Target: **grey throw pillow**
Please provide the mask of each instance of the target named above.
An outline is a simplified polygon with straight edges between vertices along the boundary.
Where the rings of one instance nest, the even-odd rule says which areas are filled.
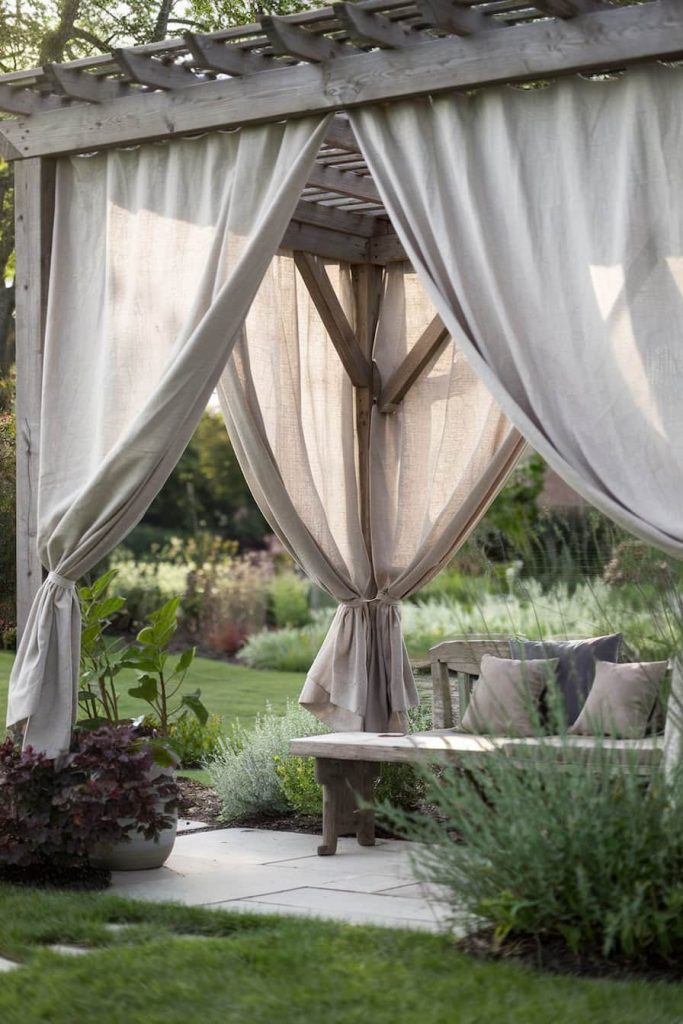
[[[643,739],[669,662],[634,663],[614,664],[597,660],[594,682],[580,716],[568,732],[580,735],[601,735],[627,739]]]
[[[479,679],[475,684],[469,704],[462,721],[462,730],[471,733],[518,737],[538,734],[539,729],[539,702],[542,693],[553,680],[558,666],[558,659],[526,661],[507,659],[485,654],[481,661]]]
[[[605,636],[577,640],[557,641],[532,641],[514,638],[510,640],[510,653],[512,658],[529,660],[559,658],[557,674],[558,710],[564,716],[564,722],[559,724],[573,725],[580,713],[593,683],[596,660],[618,662],[622,639],[621,633]]]

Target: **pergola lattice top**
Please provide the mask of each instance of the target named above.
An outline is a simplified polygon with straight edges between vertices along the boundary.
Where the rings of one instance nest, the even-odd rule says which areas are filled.
[[[634,6],[616,7],[606,0],[365,0],[279,17],[265,16],[257,23],[207,34],[194,34],[70,62],[0,76],[0,109],[17,116],[0,122],[0,153],[11,159],[86,151],[325,110],[337,111],[367,102],[499,82],[521,82],[558,74],[598,71],[658,58],[672,59],[683,54],[682,12],[676,0],[647,0]],[[335,117],[284,244],[333,258],[378,263],[405,258],[344,114]]]

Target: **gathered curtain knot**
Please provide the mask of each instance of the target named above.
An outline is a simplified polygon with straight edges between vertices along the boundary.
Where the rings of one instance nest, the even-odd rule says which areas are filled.
[[[74,590],[76,586],[75,581],[69,579],[53,571],[48,573],[46,582],[50,582],[68,590]]]
[[[398,607],[402,603],[398,600],[394,600],[385,595],[378,595],[372,598],[359,597],[354,599],[341,601],[340,604],[351,608],[357,608],[372,604],[385,604],[383,605]]]

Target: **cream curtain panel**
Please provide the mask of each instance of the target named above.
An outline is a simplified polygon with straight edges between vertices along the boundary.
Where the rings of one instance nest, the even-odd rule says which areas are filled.
[[[324,134],[325,119],[316,118],[60,161],[58,169],[56,210],[45,350],[39,481],[38,541],[41,558],[49,573],[35,600],[11,676],[8,725],[28,719],[24,742],[53,755],[67,747],[75,716],[81,616],[73,584],[126,536],[145,511],[181,455],[211,395],[261,279],[285,231]]]
[[[399,601],[430,579],[446,563],[474,527],[505,480],[524,444],[455,346],[450,343],[409,393],[396,414],[382,415],[373,406],[370,431],[370,486],[371,550],[366,550],[360,521],[359,472],[353,389],[291,258],[277,257],[266,275],[219,385],[219,396],[230,437],[250,487],[271,526],[308,575],[340,603],[326,640],[310,671],[300,701],[333,729],[379,731],[404,728],[407,708],[417,704],[417,696],[401,633]],[[388,271],[373,354],[383,380],[387,380],[435,313],[416,277],[401,266]],[[326,267],[351,323],[354,317],[349,267]]]
[[[574,77],[541,89],[488,88],[471,97],[454,95],[359,109],[349,116],[398,234],[444,321],[472,365],[515,425],[568,483],[625,528],[679,557],[683,554],[683,216],[680,165],[683,148],[683,71],[653,67],[628,70],[619,81],[593,82]]]

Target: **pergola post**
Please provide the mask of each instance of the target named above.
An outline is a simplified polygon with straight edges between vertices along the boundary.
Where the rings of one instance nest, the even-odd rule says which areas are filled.
[[[55,160],[34,158],[15,162],[16,271],[16,358],[17,380],[16,415],[16,510],[17,630],[20,638],[26,623],[31,605],[42,581],[43,571],[37,550],[37,493],[39,462],[40,420],[44,340],[54,207],[55,181]]]
[[[364,262],[352,268],[352,273],[355,314],[355,331],[359,346],[368,363],[372,366],[372,349],[381,307],[384,267]],[[379,388],[375,379],[376,373],[371,370],[367,387],[355,386],[356,423],[358,451],[360,516],[362,531],[368,553],[371,552],[370,506],[370,416],[375,393]]]

